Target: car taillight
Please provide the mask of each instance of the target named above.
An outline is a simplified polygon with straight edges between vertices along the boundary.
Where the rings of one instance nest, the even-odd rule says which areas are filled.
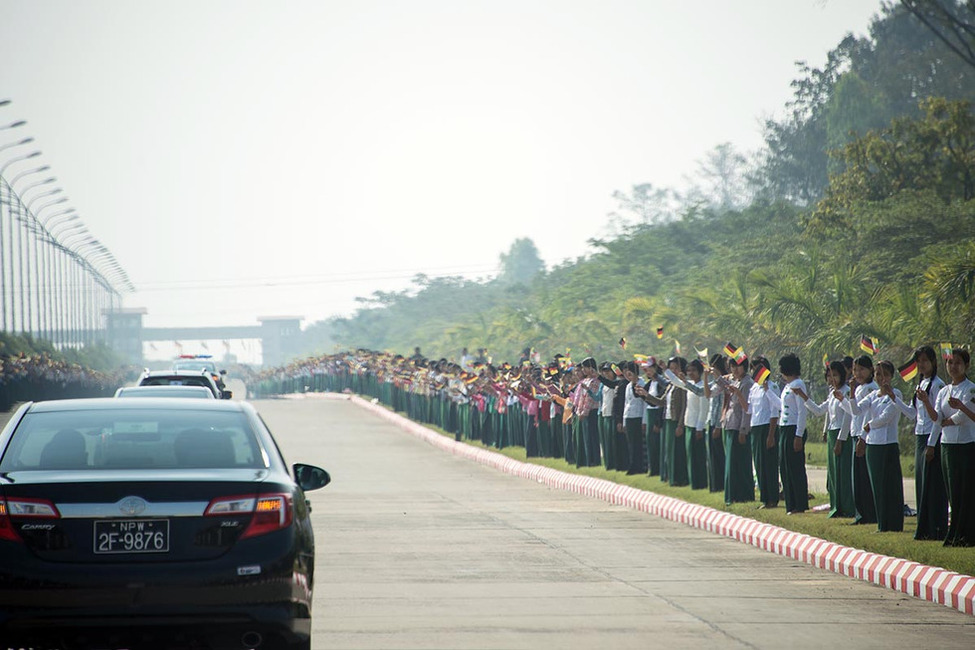
[[[291,523],[293,515],[292,499],[290,494],[279,493],[270,495],[225,497],[212,500],[205,512],[205,516],[222,516],[252,513],[251,521],[241,535],[240,540],[261,535],[288,527]]]
[[[206,509],[204,515],[209,516],[234,515],[254,512],[256,499],[256,496],[236,496],[232,497],[225,497],[212,500]]]
[[[11,517],[39,519],[53,519],[60,518],[60,513],[52,502],[44,500],[19,498],[15,499],[0,499],[0,538],[12,541],[23,541],[13,526]]]

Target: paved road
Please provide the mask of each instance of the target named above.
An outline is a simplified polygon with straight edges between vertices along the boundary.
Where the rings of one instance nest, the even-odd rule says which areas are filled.
[[[314,648],[632,648],[663,647],[848,648],[934,646],[941,648],[975,648],[975,620],[953,610],[829,573],[727,539],[596,500],[554,490],[445,454],[346,402],[305,399],[255,402],[290,459],[320,464],[333,473],[333,485],[312,494],[318,549],[315,601]]]

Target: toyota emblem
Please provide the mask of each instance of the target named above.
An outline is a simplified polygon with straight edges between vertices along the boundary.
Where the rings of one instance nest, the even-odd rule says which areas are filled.
[[[136,496],[130,496],[123,499],[119,502],[119,510],[123,515],[132,516],[136,516],[142,514],[147,509],[148,503],[143,499]]]

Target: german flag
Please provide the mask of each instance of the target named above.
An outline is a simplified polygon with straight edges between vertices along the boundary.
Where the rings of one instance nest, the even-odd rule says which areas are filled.
[[[729,342],[724,346],[723,351],[727,357],[734,358],[736,353],[739,348],[731,343]]]
[[[770,370],[763,365],[758,365],[756,370],[753,376],[754,381],[759,385],[763,385],[770,375],[771,374]]]
[[[862,334],[860,342],[860,349],[864,352],[873,355],[877,353],[878,347],[877,339]]]
[[[899,367],[898,371],[901,377],[905,382],[909,382],[917,375],[918,371],[916,361],[913,360]]]
[[[658,339],[662,339],[664,335],[664,329],[663,327],[660,327],[656,328],[656,336]]]
[[[625,337],[621,337],[618,342],[621,348],[624,350],[626,349],[626,345],[627,343]]]

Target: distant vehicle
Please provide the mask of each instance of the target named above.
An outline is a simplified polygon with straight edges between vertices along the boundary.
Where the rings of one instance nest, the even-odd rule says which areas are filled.
[[[208,387],[180,385],[148,385],[144,386],[136,386],[120,387],[115,393],[114,397],[159,397],[215,399],[215,396]]]
[[[170,398],[100,398],[26,403],[17,410],[0,436],[0,648],[254,648],[276,650],[310,650],[315,545],[306,492],[323,487],[332,480],[326,470],[308,464],[287,465],[272,435],[254,408],[245,402]]]
[[[216,365],[212,358],[212,355],[181,355],[174,361],[173,370],[177,370],[198,371],[203,370],[209,373],[221,391],[225,389],[225,386],[223,377],[227,374],[226,370],[218,370]]]
[[[174,370],[172,371],[146,371],[139,382],[138,386],[201,386],[209,389],[217,399],[231,399],[233,391],[220,389],[206,370]]]

